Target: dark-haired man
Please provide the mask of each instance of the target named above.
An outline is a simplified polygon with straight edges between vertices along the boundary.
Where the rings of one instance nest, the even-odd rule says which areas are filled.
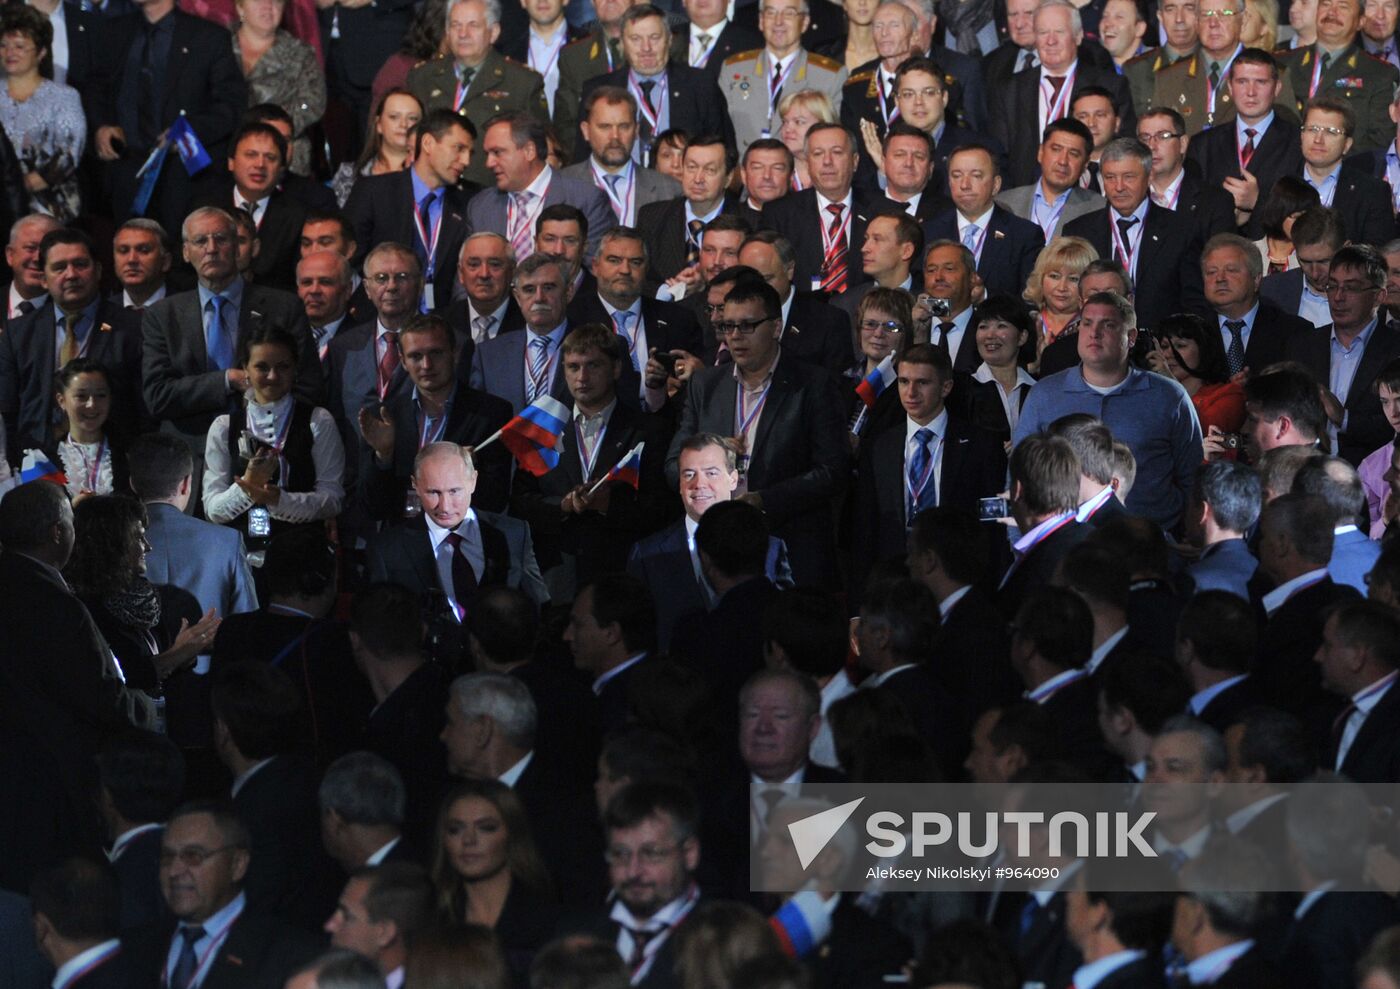
[[[739,251],[739,263],[754,270],[777,291],[782,301],[782,328],[778,337],[788,353],[798,359],[821,365],[834,375],[841,375],[853,362],[850,331],[847,323],[814,293],[804,290],[793,282],[796,265],[796,252],[784,237],[769,230],[758,230],[744,239]],[[852,292],[836,297],[836,304],[842,304]],[[855,293],[863,292],[863,287],[855,289]]]
[[[1086,168],[1094,140],[1087,127],[1074,118],[1065,117],[1047,124],[1037,155],[1041,176],[1032,184],[1001,191],[996,197],[996,202],[1022,219],[1033,221],[1040,227],[1047,243],[1061,234],[1066,223],[1102,208],[1105,202],[1102,196],[1081,186],[1080,178]]]
[[[1189,140],[1182,115],[1169,107],[1153,108],[1138,119],[1137,139],[1151,150],[1150,198],[1159,206],[1190,217],[1195,221],[1197,238],[1203,242],[1220,233],[1233,233],[1237,226],[1233,200],[1223,189],[1203,184],[1197,172],[1184,168]]]
[[[632,92],[619,86],[594,86],[590,81],[588,94],[583,105],[580,132],[590,153],[586,158],[562,169],[561,175],[595,184],[607,196],[616,225],[635,226],[638,210],[649,204],[674,198],[682,194],[681,184],[673,178],[641,165],[634,160],[633,151],[638,142],[638,100]]]
[[[113,875],[92,860],[73,858],[46,870],[36,879],[31,888],[35,940],[55,971],[52,985],[65,989],[120,989],[137,984],[134,966],[119,937],[119,894]],[[18,986],[34,986],[26,981],[17,964],[6,971]],[[9,964],[20,952],[19,946],[6,945],[6,959]]]
[[[107,854],[120,889],[119,929],[133,930],[165,918],[166,912],[157,881],[157,866],[165,822],[175,807],[185,780],[184,760],[177,746],[166,737],[145,732],[110,741],[97,755],[99,806],[110,850]]]
[[[717,133],[694,137],[683,152],[683,196],[652,204],[638,210],[636,227],[649,233],[647,286],[653,293],[661,284],[671,284],[674,298],[676,284],[684,284],[687,291],[697,287],[701,280],[698,264],[701,250],[701,235],[706,225],[722,213],[737,213],[743,209],[737,197],[727,192],[726,188],[736,161],[734,153]]]
[[[623,727],[629,719],[628,683],[637,667],[646,661],[655,649],[655,611],[652,594],[640,580],[629,575],[612,574],[601,576],[580,589],[572,605],[563,638],[571,653],[576,666],[592,677],[592,691],[597,698],[603,732]]]
[[[1204,591],[1192,598],[1183,609],[1176,631],[1176,659],[1194,691],[1188,703],[1188,712],[1222,734],[1242,713],[1260,702],[1259,691],[1250,675],[1257,644],[1257,625],[1253,610],[1247,599],[1224,591]]]

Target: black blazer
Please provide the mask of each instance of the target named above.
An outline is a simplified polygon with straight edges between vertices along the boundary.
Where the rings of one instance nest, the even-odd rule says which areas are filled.
[[[698,70],[704,72],[717,82],[724,63],[731,55],[764,47],[764,41],[761,34],[729,20],[714,43],[705,64]],[[682,22],[674,26],[671,47],[671,65],[688,65],[690,54],[690,22]]]
[[[322,939],[290,927],[281,919],[257,909],[250,904],[237,919],[219,950],[202,983],[203,989],[281,989],[288,977],[323,951]],[[147,928],[128,942],[137,971],[149,980],[142,985],[159,985],[164,971],[170,946],[176,934],[173,925],[163,924],[158,927]]]
[[[535,749],[534,756],[513,787],[525,810],[538,849],[553,878],[560,903],[576,908],[601,902],[606,894],[607,884],[603,855],[604,841],[592,788],[570,772],[570,763],[552,760],[547,754]]]
[[[761,226],[781,234],[788,239],[796,254],[796,264],[793,281],[796,290],[803,291],[813,288],[813,279],[819,277],[823,259],[823,231],[830,221],[829,215],[819,215],[819,206],[815,189],[809,188],[782,197],[764,205],[761,216]],[[872,280],[863,271],[861,252],[869,219],[888,210],[882,197],[866,196],[856,189],[852,194],[851,212],[847,243],[847,286],[852,287]]]
[[[161,892],[159,883],[158,862],[164,830],[163,826],[132,838],[112,864],[112,869],[116,877],[120,894],[120,928],[123,932],[139,929],[147,925],[164,921],[170,917],[169,910]]]
[[[1196,224],[1187,216],[1149,203],[1138,251],[1135,300],[1140,330],[1158,326],[1167,316],[1181,312],[1201,312],[1206,310],[1199,259],[1199,244],[1195,239]],[[1109,224],[1118,216],[1110,207],[1074,219],[1065,225],[1063,234],[1083,237],[1093,244],[1101,258],[1113,257],[1113,239]]]
[[[1391,687],[1363,721],[1361,727],[1347,753],[1340,770],[1342,774],[1359,783],[1387,783],[1400,778],[1400,693]],[[1327,752],[1325,768],[1330,769],[1334,766],[1341,732],[1339,727],[1334,733],[1334,743]]]
[[[1276,115],[1258,144],[1247,169],[1258,181],[1260,205],[1266,200],[1280,176],[1299,174],[1303,166],[1299,125],[1285,120]],[[1191,139],[1187,152],[1188,158],[1199,165],[1203,186],[1222,189],[1226,177],[1241,177],[1236,127],[1233,120],[1219,126],[1209,128]],[[1243,228],[1247,237],[1256,238],[1264,234],[1256,218],[1259,207],[1256,203],[1255,212]]]
[[[1021,218],[1000,206],[994,206],[977,267],[988,294],[1008,294],[1018,297],[1023,293],[1039,252],[1045,246],[1044,233],[1038,224]],[[950,208],[924,224],[925,245],[940,239],[959,240],[957,212]],[[971,350],[975,356],[976,350],[974,345]]]
[[[1099,989],[1162,989],[1166,986],[1164,967],[1156,953],[1150,952],[1144,957],[1133,961],[1109,973],[1097,985]]]
[[[249,778],[232,799],[235,811],[248,828],[252,845],[249,869],[245,880],[250,909],[262,914],[282,915],[304,927],[314,922],[311,876],[316,872],[326,875],[326,856],[321,844],[319,806],[317,802],[318,774],[310,759],[292,754],[279,754]]]
[[[404,390],[387,402],[387,412],[394,422],[395,438],[393,461],[390,466],[381,466],[371,451],[363,449],[360,460],[359,495],[370,518],[385,522],[401,518],[413,471],[413,463],[420,447],[419,421],[412,391]],[[503,399],[471,388],[458,379],[442,440],[475,447],[501,428],[512,416],[511,407]],[[478,481],[472,502],[489,511],[503,511],[509,500],[512,460],[505,444],[497,442],[487,448],[477,457]]]
[[[903,416],[873,436],[866,436],[860,447],[856,477],[852,545],[856,594],[863,590],[865,579],[878,562],[902,556],[906,552],[908,528],[912,521],[906,517],[907,485],[905,462],[907,418]],[[989,431],[980,428],[949,411],[939,479],[939,506],[976,514],[979,498],[995,496],[1005,488],[1006,456],[1001,441]]]
[[[1336,584],[1329,577],[1294,594],[1269,616],[1259,640],[1254,676],[1267,703],[1304,718],[1316,730],[1321,729],[1320,739],[1329,739],[1331,716],[1340,710],[1340,704],[1323,691],[1319,669],[1313,658],[1321,643],[1326,614],[1332,607],[1357,600],[1357,592],[1347,585]]]
[[[251,274],[255,283],[287,291],[296,291],[295,270],[300,257],[300,237],[306,214],[306,206],[283,191],[274,191],[269,198],[258,228],[258,255],[252,260]],[[191,208],[214,207],[230,212],[235,210],[233,181],[230,176],[194,198]]]
[[[725,98],[716,81],[718,73],[709,69],[696,69],[672,61],[666,69],[669,104],[669,127],[694,135],[719,134],[728,148],[735,148],[735,134]],[[627,89],[630,69],[625,65],[609,73],[589,79],[583,83],[579,107],[585,106],[592,91],[605,85]],[[583,136],[581,122],[574,143],[574,162],[588,161],[591,148]],[[639,110],[637,139],[648,145],[654,137]]]
[[[787,544],[797,582],[835,584],[833,506],[839,502],[851,458],[835,380],[825,370],[795,359],[779,357],[756,432],[746,472],[749,491],[759,493],[773,533]],[[681,414],[681,421],[666,461],[668,483],[678,484],[678,460],[681,444],[698,431],[733,436],[738,383],[732,367],[705,368],[691,378]]]
[[[1237,720],[1241,714],[1253,707],[1262,704],[1262,698],[1253,677],[1249,676],[1244,680],[1222,691],[1210,700],[1197,716],[1202,721],[1214,728],[1223,735],[1226,729]]]
[[[1072,521],[1038,542],[1017,565],[1004,576],[996,594],[997,604],[1006,620],[1014,620],[1023,599],[1032,589],[1050,584],[1060,561],[1071,548],[1090,535],[1092,527]]]
[[[1380,892],[1328,892],[1323,894],[1300,919],[1292,919],[1286,932],[1279,968],[1283,975],[1286,989],[1348,989],[1355,983],[1354,966],[1377,934],[1400,921],[1400,909],[1393,898]]]
[[[1383,308],[1376,326],[1363,352],[1344,405],[1347,415],[1347,428],[1338,435],[1338,454],[1357,466],[1369,453],[1394,439],[1394,432],[1382,412],[1371,385],[1378,373],[1392,360],[1400,355],[1400,328],[1388,321]],[[1330,381],[1330,326],[1292,335],[1285,347],[1286,356],[1305,365],[1324,386]]]
[[[1236,959],[1225,972],[1218,977],[1211,985],[1216,989],[1271,989],[1282,984],[1283,980],[1271,962],[1266,959],[1262,951],[1257,946],[1252,948]]]
[[[666,201],[650,203],[637,209],[636,227],[646,235],[649,257],[645,292],[654,296],[657,287],[686,268],[687,240],[685,197],[679,197]],[[733,213],[744,217],[744,209],[739,198],[726,192],[721,209],[721,213]]]
[[[920,665],[900,671],[876,688],[890,692],[905,707],[916,730],[928,744],[945,779],[960,779],[963,762],[967,755],[969,726],[961,700],[950,693],[939,678],[935,677],[928,665]]]
[[[1189,159],[1183,175],[1176,211],[1192,217],[1196,224],[1195,234],[1202,245],[1217,233],[1236,232],[1234,200],[1222,187],[1205,185]]]
[[[694,315],[687,307],[645,296],[641,296],[641,315],[645,325],[647,348],[660,351],[683,350],[693,355],[700,355],[703,347],[702,333]],[[576,295],[569,306],[568,316],[571,327],[593,322],[612,328],[614,324],[596,291]],[[628,360],[624,360],[621,374],[616,386],[620,402],[635,410],[641,410],[640,393],[641,377]],[[641,355],[642,366],[645,367],[645,355]],[[562,358],[559,362],[561,376],[563,364]]]
[[[329,39],[333,24],[339,28],[339,42],[333,46],[326,40],[328,60],[338,67],[357,88],[368,92],[376,75],[388,59],[398,50],[407,31],[415,8],[412,0],[377,0],[373,5],[350,7],[336,4],[317,10],[323,39]],[[503,8],[503,25],[507,18]]]
[[[1261,297],[1258,311],[1245,353],[1246,368],[1256,372],[1286,359],[1290,341],[1295,337],[1313,333],[1315,329],[1310,322],[1296,315],[1297,305],[1289,312],[1269,299]]]
[[[405,834],[419,841],[419,848],[430,846],[420,843],[429,836],[447,774],[445,752],[440,737],[444,724],[450,677],[443,667],[434,662],[425,662],[412,673],[369,714],[363,746],[393,763],[403,777],[405,788]]]
[[[1038,123],[1041,73],[1038,68],[1014,74],[1007,85],[990,87],[988,103],[988,128],[990,135],[1007,148],[1009,159],[1008,169],[1003,178],[1004,187],[1012,188],[1030,184],[1038,177],[1037,153],[1042,136]],[[1134,134],[1137,119],[1128,86],[1124,78],[1111,69],[1101,69],[1080,59],[1076,72],[1071,102],[1085,87],[1100,86],[1112,94],[1121,134]]]
[[[785,352],[801,360],[820,365],[835,375],[840,375],[852,366],[854,361],[851,326],[846,314],[839,309],[821,300],[820,295],[796,290],[780,340]]]
[[[1261,284],[1261,298],[1285,313],[1296,316],[1300,308],[1305,282],[1305,277],[1301,268],[1296,268],[1287,271],[1266,275]],[[1312,328],[1312,323],[1302,320],[1305,327]]]
[[[1009,654],[1010,644],[1005,621],[988,594],[979,587],[972,587],[953,607],[943,621],[935,639],[929,670],[963,706],[970,722],[989,708],[1013,702],[1021,697],[1023,685],[1011,666]]]
[[[1031,897],[1027,892],[1006,890],[998,897],[993,918],[993,924],[1019,960],[1024,979],[1048,986],[1067,986],[1071,984],[1074,972],[1082,963],[1082,956],[1069,937],[1066,928],[1067,909],[1065,892],[1058,892],[1042,907],[1035,909],[1028,925],[1022,933],[1022,909]]]
[[[1338,175],[1332,206],[1340,215],[1348,241],[1353,243],[1384,244],[1396,236],[1396,224],[1391,203],[1391,190],[1386,182],[1359,170],[1349,169],[1344,166]],[[1296,175],[1303,178],[1304,170],[1300,168]]]
[[[412,249],[417,241],[411,172],[405,170],[390,174],[364,177],[357,181],[345,206],[345,212],[355,229],[356,253],[352,261],[358,271],[372,248],[386,241],[396,242]],[[451,299],[457,276],[457,264],[462,244],[469,232],[467,217],[467,198],[457,187],[447,187],[443,193],[441,226],[434,261],[434,304],[443,306]]]
[[[767,577],[760,575],[733,587],[720,598],[713,611],[700,610],[683,617],[676,623],[672,637],[672,657],[684,661],[701,676],[710,688],[711,705],[709,715],[717,731],[727,741],[737,737],[739,722],[738,698],[741,689],[750,676],[764,668],[763,614],[779,591]]]

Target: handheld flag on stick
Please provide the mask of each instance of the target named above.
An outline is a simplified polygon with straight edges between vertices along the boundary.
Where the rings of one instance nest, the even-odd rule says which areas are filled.
[[[477,452],[498,438],[511,450],[520,466],[535,476],[543,476],[559,463],[558,443],[570,418],[569,409],[552,396],[544,395],[539,397],[490,437],[474,448]]]
[[[173,145],[188,174],[193,176],[212,164],[212,159],[195,133],[186,116],[182,113],[172,124],[168,131],[166,140]]]
[[[894,366],[894,354],[892,353],[879,363],[879,365],[856,386],[856,392],[868,408],[872,408],[878,398],[895,380],[897,375]]]
[[[591,487],[588,492],[590,496],[605,484],[614,481],[622,481],[635,489],[639,489],[641,459],[645,443],[638,444],[631,450],[602,478]]]
[[[66,476],[61,468],[52,463],[48,456],[41,451],[32,449],[25,451],[20,477],[22,483],[38,480],[48,480],[58,484],[66,486]]]

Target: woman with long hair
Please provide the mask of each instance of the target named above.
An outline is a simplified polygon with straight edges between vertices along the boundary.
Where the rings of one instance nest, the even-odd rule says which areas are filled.
[[[408,168],[412,162],[414,146],[414,131],[423,115],[422,106],[413,94],[402,88],[392,88],[377,102],[369,124],[369,131],[364,148],[356,161],[342,163],[332,180],[332,188],[340,206],[344,207],[358,178],[372,175],[391,174]]]
[[[1195,314],[1170,315],[1155,330],[1156,346],[1146,354],[1151,369],[1172,377],[1180,383],[1190,396],[1197,413],[1203,434],[1215,425],[1224,433],[1236,433],[1242,427],[1246,413],[1243,385],[1230,380],[1227,357],[1219,331]]]

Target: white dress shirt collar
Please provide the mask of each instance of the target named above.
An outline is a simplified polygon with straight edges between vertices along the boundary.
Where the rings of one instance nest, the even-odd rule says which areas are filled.
[[[498,777],[500,782],[513,789],[518,783],[520,778],[533,759],[533,749]]]
[[[1261,602],[1267,614],[1270,615],[1285,603],[1290,596],[1296,591],[1324,579],[1327,575],[1327,571],[1324,567],[1312,570],[1298,576],[1280,585],[1263,597]]]
[[[592,688],[595,695],[599,695],[606,684],[628,669],[639,663],[647,657],[648,653],[644,651],[633,655],[617,666],[603,673],[594,681]]]
[[[147,308],[151,306],[165,298],[167,294],[167,289],[166,285],[163,281],[146,301],[140,304],[143,308]],[[131,298],[128,290],[123,289],[122,298],[122,304],[123,308],[132,308],[138,305]]]
[[[945,622],[951,612],[956,606],[971,590],[971,585],[964,585],[951,593],[939,603],[940,621]]]
[[[237,797],[241,790],[251,778],[277,757],[275,756],[257,761],[243,773],[238,776],[234,781],[231,788],[231,797]]]

